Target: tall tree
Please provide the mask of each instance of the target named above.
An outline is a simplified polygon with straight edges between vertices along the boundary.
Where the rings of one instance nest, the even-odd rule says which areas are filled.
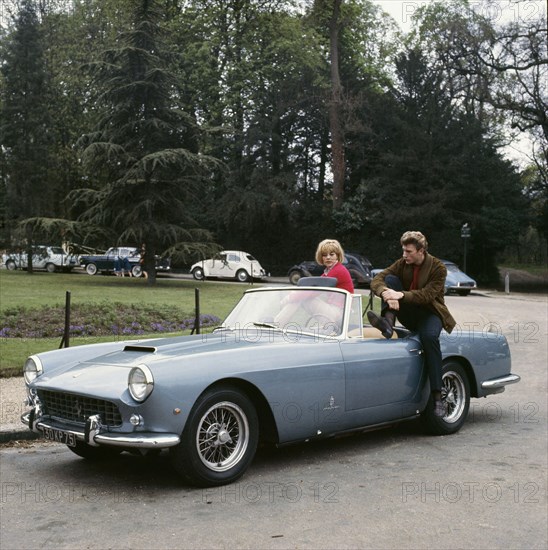
[[[332,5],[332,11],[329,23],[330,49],[330,56],[331,98],[329,104],[329,114],[331,137],[333,180],[333,206],[335,210],[341,207],[344,197],[345,165],[343,127],[341,110],[342,104],[342,96],[343,92],[341,82],[339,64],[339,50],[341,18],[341,6],[342,0],[333,0]]]
[[[397,240],[403,231],[414,227],[427,234],[434,253],[456,261],[463,254],[459,228],[466,222],[473,228],[468,259],[471,272],[484,282],[497,280],[496,255],[514,235],[519,234],[526,221],[526,204],[522,194],[519,176],[515,168],[498,154],[496,141],[476,117],[453,101],[451,91],[446,88],[445,73],[432,66],[424,53],[416,47],[397,59],[398,85],[382,98],[378,97],[368,114],[372,122],[371,146],[374,159],[368,166],[368,172],[361,172],[362,180],[346,220],[350,224],[360,217],[369,249],[384,263],[397,253]],[[380,243],[371,237],[381,234],[383,238]],[[391,250],[386,248],[386,240],[395,247]]]
[[[198,153],[199,132],[192,116],[176,108],[174,102],[176,82],[166,68],[166,53],[163,45],[160,4],[159,0],[139,0],[133,3],[131,14],[132,28],[121,34],[117,47],[105,52],[103,60],[93,66],[97,86],[102,90],[97,107],[101,114],[96,130],[81,139],[84,147],[83,158],[87,167],[99,174],[104,183],[99,189],[80,190],[72,196],[84,203],[86,210],[80,219],[98,226],[112,228],[119,235],[118,242],[145,244],[145,267],[149,275],[148,284],[155,284],[154,256],[168,249],[172,255],[186,256],[189,251],[207,248],[210,237],[208,232],[200,229],[192,218],[190,204],[198,200],[201,182],[214,159]]]
[[[39,20],[33,0],[23,0],[15,20],[12,32],[8,35],[2,48],[3,60],[1,71],[3,76],[0,124],[0,144],[2,148],[5,165],[4,170],[4,182],[6,186],[6,217],[5,224],[10,228],[16,227],[17,223],[26,218],[44,215],[50,208],[50,191],[47,187],[48,156],[50,137],[49,97],[48,76],[44,60],[44,48]],[[27,245],[29,273],[32,273],[32,256],[31,249],[33,238],[29,225],[25,235]]]

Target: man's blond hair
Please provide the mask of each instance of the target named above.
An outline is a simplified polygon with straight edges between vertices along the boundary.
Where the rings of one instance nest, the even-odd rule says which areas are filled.
[[[401,236],[400,242],[402,246],[411,244],[415,246],[417,250],[423,249],[426,251],[428,248],[428,243],[425,236],[421,232],[417,231],[407,231]]]

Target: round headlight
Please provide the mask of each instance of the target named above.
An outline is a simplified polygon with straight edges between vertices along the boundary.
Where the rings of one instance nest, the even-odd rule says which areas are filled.
[[[131,395],[136,401],[141,402],[145,401],[151,393],[153,389],[154,383],[152,374],[149,368],[145,364],[132,368],[128,377],[128,388]]]
[[[40,360],[37,356],[30,356],[26,361],[24,367],[24,376],[27,386],[36,379],[36,378],[42,374],[43,370],[42,364]]]

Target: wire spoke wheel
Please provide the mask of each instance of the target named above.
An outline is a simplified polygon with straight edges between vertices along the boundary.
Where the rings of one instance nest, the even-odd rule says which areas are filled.
[[[442,375],[441,397],[445,407],[445,415],[441,417],[434,416],[434,403],[432,397],[423,412],[423,419],[429,432],[438,435],[448,435],[459,431],[466,419],[468,413],[470,400],[470,386],[466,372],[462,365],[456,362],[450,361],[443,366]]]
[[[249,442],[249,427],[247,419],[243,411],[238,405],[225,401],[214,405],[204,414],[199,423],[199,428],[196,435],[196,444],[201,461],[210,469],[217,472],[222,472],[231,468],[240,461],[246,450]]]
[[[251,398],[238,388],[230,386],[218,386],[206,391],[196,402],[190,414],[178,445],[170,449],[172,463],[176,471],[192,484],[200,486],[216,486],[233,482],[244,474],[254,457],[259,439],[259,421],[256,408]]]
[[[460,419],[464,410],[466,402],[466,387],[463,379],[456,371],[452,371],[443,375],[441,392],[442,396],[442,401],[445,402],[447,411],[444,420],[449,423],[454,423]]]

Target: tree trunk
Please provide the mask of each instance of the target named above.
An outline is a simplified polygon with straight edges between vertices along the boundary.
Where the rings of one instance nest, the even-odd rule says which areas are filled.
[[[333,209],[341,208],[344,195],[345,161],[344,154],[343,135],[341,110],[342,102],[342,89],[339,71],[339,31],[340,9],[342,0],[334,0],[332,16],[330,22],[330,55],[331,77],[331,100],[329,106],[329,113],[331,136],[333,180]]]

